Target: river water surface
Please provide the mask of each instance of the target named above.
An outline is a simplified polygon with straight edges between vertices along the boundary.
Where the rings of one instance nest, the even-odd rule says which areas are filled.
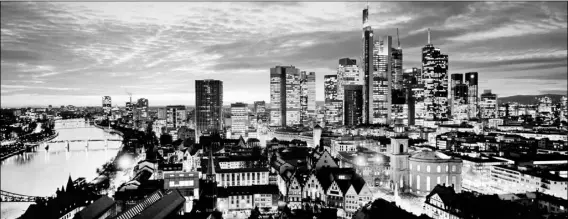
[[[0,185],[1,190],[24,195],[39,196],[51,196],[55,194],[56,189],[65,186],[70,175],[73,180],[79,177],[85,177],[88,182],[97,176],[96,170],[116,155],[122,141],[92,141],[88,143],[88,150],[86,141],[80,142],[69,142],[69,152],[67,149],[67,143],[49,143],[49,151],[44,150],[45,145],[43,145],[35,152],[30,152],[11,157],[3,161],[0,165],[1,180]],[[55,129],[60,134],[52,141],[79,140],[85,140],[114,139],[121,140],[120,136],[107,133],[102,130],[89,125],[85,124],[83,119],[77,120],[58,120],[55,124]],[[27,208],[32,203],[8,203],[1,203],[1,219],[9,219],[16,218],[23,214]]]

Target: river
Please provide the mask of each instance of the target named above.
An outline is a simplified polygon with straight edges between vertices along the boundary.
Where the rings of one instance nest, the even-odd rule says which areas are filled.
[[[67,143],[49,143],[49,151],[45,150],[43,145],[35,152],[30,152],[8,158],[0,163],[1,182],[0,186],[1,190],[24,195],[39,196],[51,196],[55,194],[56,189],[65,186],[70,175],[73,180],[79,177],[85,177],[88,182],[97,176],[96,170],[116,155],[121,145],[121,141],[107,141],[108,147],[105,146],[105,141],[90,141],[87,149],[85,140],[81,142],[70,142],[70,151],[66,149]],[[84,123],[83,119],[73,120],[58,120],[55,124],[55,130],[60,133],[53,141],[100,139],[113,139],[122,140],[119,135],[106,133],[102,130],[90,125]],[[27,208],[32,203],[17,203],[7,202],[1,204],[1,219],[9,219],[16,218],[23,214]],[[79,127],[75,128],[69,124],[79,124]]]

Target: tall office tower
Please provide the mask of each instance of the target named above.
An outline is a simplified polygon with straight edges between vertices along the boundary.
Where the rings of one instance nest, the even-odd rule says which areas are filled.
[[[209,133],[214,132],[223,133],[223,81],[209,79],[207,80],[195,80],[196,99],[195,97],[196,102],[195,106],[196,140],[197,141],[203,133]]]
[[[112,106],[111,107],[112,101],[110,96],[103,96],[102,101],[102,106],[103,110],[106,115],[110,114],[110,113]]]
[[[233,136],[233,138],[246,137],[246,132],[248,128],[247,123],[248,125],[248,111],[247,113],[248,106],[247,104],[239,102],[231,104],[231,132]]]
[[[185,106],[181,105],[169,105],[171,106],[166,106],[166,127],[169,128],[177,129],[181,127],[183,122],[185,118]]]
[[[309,72],[301,71],[300,83],[301,91],[301,97],[300,102],[301,110],[300,108],[301,116],[301,123],[307,126],[315,114],[316,103],[315,96],[315,72]]]
[[[363,109],[363,85],[344,85],[344,94],[343,107],[344,105],[343,113],[344,111],[343,120],[343,125],[348,126],[352,126],[357,125],[362,123]]]
[[[277,67],[271,68],[270,75],[271,108],[270,115],[271,126],[288,126],[300,124],[300,98],[301,94],[300,79],[300,70],[292,66],[275,66]]]
[[[265,101],[255,101],[254,104],[254,112],[256,116],[257,123],[259,122],[257,121],[262,121],[263,124],[266,124],[268,121],[268,114],[266,110],[266,105]]]
[[[340,125],[342,122],[342,113],[343,101],[338,99],[337,90],[338,92],[338,86],[337,75],[324,75],[324,95],[325,99],[324,106],[325,107],[324,118],[326,125]]]
[[[137,107],[141,112],[141,116],[140,114],[141,119],[145,119],[144,120],[148,118],[148,112],[149,104],[148,99],[144,98],[139,98],[137,102]]]
[[[484,119],[497,118],[498,118],[498,110],[497,95],[492,93],[491,94],[491,90],[484,90],[484,94],[481,94],[479,107],[480,109],[480,118]]]
[[[339,60],[339,65],[337,71],[337,76],[338,86],[337,95],[339,100],[343,100],[343,86],[348,85],[363,85],[363,79],[360,73],[359,68],[356,63],[356,60],[347,58],[343,58]]]
[[[407,118],[408,118],[406,123],[402,122],[406,125],[415,125],[415,111],[416,101],[413,90],[414,88],[418,87],[418,80],[417,78],[420,74],[420,69],[416,68],[411,68],[413,69],[405,69],[403,73],[403,88],[405,92],[406,97],[407,113]]]
[[[167,117],[166,108],[159,108],[158,111],[157,115],[158,119],[162,120],[167,119]]]
[[[468,120],[468,106],[467,102],[468,98],[468,86],[464,84],[458,84],[452,88],[451,105],[451,110],[452,118],[455,120],[461,121]]]
[[[391,49],[392,53],[392,77],[391,75],[392,84],[391,88],[394,90],[403,90],[403,52],[398,39],[398,28],[397,31],[397,47]]]
[[[134,107],[132,102],[130,98],[130,101],[125,104],[126,115],[125,117],[127,121],[131,122],[133,118],[133,109]]]
[[[568,113],[568,98],[566,96],[562,96],[560,100],[560,111],[559,115],[560,121],[567,121]]]
[[[435,48],[430,41],[430,30],[428,30],[428,44],[422,48],[422,79],[424,83],[424,93],[426,112],[426,120],[431,121],[439,121],[449,119],[448,94],[448,55],[442,54],[439,48]]]
[[[478,117],[478,110],[479,112],[478,105],[478,73],[476,72],[468,72],[470,73],[465,73],[465,83],[468,87],[468,96],[467,100],[468,108],[468,115],[469,119],[476,118]]]
[[[363,34],[362,38],[363,44],[362,62],[363,78],[364,83],[363,84],[364,88],[363,95],[364,106],[363,107],[363,124],[368,124],[373,123],[373,110],[374,106],[373,99],[373,31],[368,21],[368,5],[367,8],[363,10]]]
[[[451,74],[450,80],[449,85],[450,83],[449,90],[449,99],[450,113],[451,117],[455,120],[462,120],[467,119],[467,96],[463,97],[462,95],[467,95],[467,87],[463,81],[463,74],[458,73],[456,74]],[[456,91],[456,86],[460,86],[460,90]],[[463,118],[464,114],[464,109],[466,114],[465,113],[466,118]],[[466,90],[464,91],[464,87],[460,85],[464,85]]]
[[[391,122],[392,106],[392,76],[394,72],[393,68],[392,45],[392,40],[391,36],[381,36],[378,41],[375,42],[373,53],[373,58],[372,97],[372,103],[373,107],[371,124],[387,124]]]

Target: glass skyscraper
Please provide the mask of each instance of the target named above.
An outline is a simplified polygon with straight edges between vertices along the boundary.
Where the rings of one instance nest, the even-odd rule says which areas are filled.
[[[196,141],[198,141],[200,136],[204,133],[210,133],[214,132],[221,133],[223,132],[223,115],[222,111],[223,101],[223,82],[219,80],[206,79],[208,80],[196,80],[195,83],[196,104],[195,105]]]
[[[422,48],[422,80],[424,84],[424,101],[426,113],[425,118],[428,121],[438,121],[447,120],[449,117],[448,94],[448,55],[441,53],[440,49],[433,46],[430,42],[430,32],[428,29],[428,44]]]

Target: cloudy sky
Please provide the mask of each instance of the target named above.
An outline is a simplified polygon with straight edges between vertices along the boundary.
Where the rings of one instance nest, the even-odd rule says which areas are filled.
[[[335,74],[339,57],[359,58],[361,53],[361,11],[367,3],[283,3],[279,2],[269,3],[144,3],[140,2],[120,3],[103,2],[57,3],[39,2],[35,3],[1,2],[1,107],[32,105],[100,105],[102,95],[112,96],[113,102],[123,106],[129,92],[133,93],[133,98],[147,97],[151,105],[181,104],[194,105],[195,79],[218,79],[224,81],[224,102],[269,100],[269,68],[278,65],[293,65],[303,70],[317,72],[317,100],[323,100],[323,75]],[[533,2],[529,3],[507,2],[408,2],[371,2],[370,6],[370,22],[377,35],[395,35],[399,27],[401,45],[404,51],[404,68],[420,67],[421,49],[427,42],[426,28],[432,29],[432,43],[449,55],[449,73],[480,72],[480,89],[491,89],[500,96],[553,93],[566,94],[567,80],[567,2]]]

